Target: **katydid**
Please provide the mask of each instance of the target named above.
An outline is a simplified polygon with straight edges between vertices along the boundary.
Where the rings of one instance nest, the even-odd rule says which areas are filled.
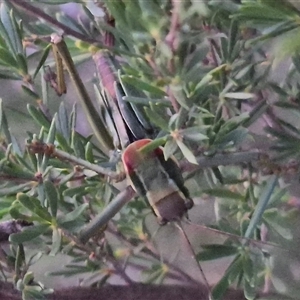
[[[127,176],[130,180],[133,188],[140,195],[146,197],[157,217],[160,224],[164,224],[169,221],[179,220],[193,205],[193,200],[189,197],[189,193],[184,185],[184,181],[177,163],[173,157],[165,160],[162,148],[157,148],[153,151],[144,154],[139,151],[142,147],[151,142],[151,139],[142,139],[130,144],[123,153],[122,159]]]

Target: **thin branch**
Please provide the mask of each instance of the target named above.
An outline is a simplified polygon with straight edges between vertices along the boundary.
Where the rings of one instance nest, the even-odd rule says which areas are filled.
[[[222,165],[222,166],[231,165],[251,163],[261,160],[265,157],[265,153],[260,152],[256,151],[251,151],[247,152],[241,152],[222,154],[217,154],[211,157],[206,156],[202,157],[197,157],[197,161],[198,165],[192,164],[187,161],[181,161],[179,164],[182,171],[191,171],[202,168],[209,168],[216,167]]]
[[[44,297],[49,300],[78,300],[89,299],[100,300],[104,299],[109,300],[131,300],[135,299],[152,300],[156,299],[163,300],[206,300],[208,299],[205,286],[201,285],[197,287],[174,285],[135,284],[130,286],[120,285],[108,285],[100,288],[84,287],[72,287],[56,291],[52,294]],[[21,293],[14,288],[13,284],[0,281],[0,299],[11,300],[22,300]],[[225,300],[245,300],[243,291],[230,289],[222,299]],[[283,297],[282,295],[274,293],[266,294],[261,293],[261,297],[268,299],[279,299]],[[295,298],[290,298],[284,295],[284,299],[288,299],[292,300]]]
[[[23,10],[24,10],[30,15],[43,19],[50,24],[64,31],[64,34],[72,36],[88,43],[94,44],[94,42],[98,46],[102,48],[107,48],[101,43],[97,40],[91,38],[74,30],[60,22],[55,19],[49,15],[45,13],[40,9],[39,8],[32,5],[27,1],[17,0],[10,0],[10,2],[17,6]]]
[[[98,40],[93,38],[88,37],[88,36],[70,28],[47,14],[37,7],[30,5],[29,1],[15,0],[10,0],[10,3],[12,3],[16,6],[25,11],[30,15],[40,18],[44,20],[50,24],[62,30],[65,35],[73,36],[78,39],[91,44],[100,48],[110,50],[110,51],[126,55],[138,57],[144,60],[143,56],[132,53],[128,51],[119,49],[120,48],[106,46]]]
[[[132,199],[135,194],[135,192],[132,188],[131,186],[127,186],[124,191],[120,192],[107,206],[105,210],[94,218],[93,219],[86,227],[86,228],[82,230],[79,236],[80,241],[84,244],[93,236],[99,232],[99,229],[103,228],[114,215],[119,212],[120,209],[128,202]]]
[[[171,285],[135,284],[130,286],[118,285],[108,285],[100,288],[82,287],[73,287],[56,291],[52,294],[45,297],[46,299],[57,300],[68,300],[70,299],[75,300],[90,299],[99,300],[103,299],[110,300],[131,300],[135,299],[152,300],[156,299],[163,300],[208,300],[205,286],[199,285],[197,288],[188,286]],[[20,292],[15,290],[12,284],[8,283],[0,282],[0,298],[7,300],[21,300],[22,298]],[[242,291],[230,290],[222,300],[244,300],[245,298]]]
[[[166,258],[164,258],[164,263],[174,272],[179,276],[181,281],[184,282],[197,286],[200,283],[197,281],[188,274],[186,273],[180,268],[175,265]],[[131,241],[124,236],[121,232],[114,229],[110,227],[108,227],[107,231],[112,234],[122,242],[122,244],[126,244],[128,248],[132,249],[135,245],[131,243]],[[161,261],[161,256],[157,253],[155,251],[154,247],[152,247],[148,240],[147,246],[140,250],[142,251],[140,252],[158,261]],[[171,275],[173,276],[172,272]]]
[[[86,88],[79,75],[75,66],[71,55],[65,42],[61,36],[57,34],[51,34],[51,42],[56,51],[58,52],[70,76],[71,80],[78,95],[79,100],[92,129],[99,142],[101,149],[104,153],[108,154],[110,150],[114,149],[113,141],[107,129],[95,107],[88,93]]]
[[[56,157],[61,160],[66,160],[78,165],[82,166],[88,169],[96,172],[96,173],[105,175],[113,179],[118,180],[122,179],[123,175],[113,171],[107,168],[104,168],[96,164],[91,163],[85,160],[68,153],[62,150],[56,148],[54,145],[41,142],[34,142],[32,143],[27,145],[28,148],[31,153],[39,153],[48,154],[49,156]]]
[[[53,153],[53,156],[57,157],[57,158],[70,161],[78,165],[80,165],[90,170],[97,172],[98,174],[102,174],[107,176],[113,179],[119,179],[121,175],[118,173],[111,170],[107,168],[104,168],[96,164],[93,164],[85,160],[70,154],[66,152],[59,149],[55,149]]]
[[[172,15],[171,20],[170,29],[168,33],[165,38],[165,41],[169,46],[173,53],[174,52],[177,50],[177,43],[178,27],[180,26],[179,19],[179,14],[181,5],[181,1],[175,0],[173,0],[172,3],[173,8],[172,11]]]
[[[188,172],[193,171],[197,169],[204,168],[210,168],[220,166],[243,164],[252,163],[264,159],[267,155],[263,152],[253,151],[245,152],[241,152],[221,154],[217,154],[211,157],[204,156],[197,157],[197,161],[198,165],[192,164],[187,161],[182,161],[178,164],[183,172]],[[124,179],[124,174],[122,174],[112,171],[111,170],[89,162],[83,159],[77,157],[59,149],[56,149],[54,145],[50,144],[40,143],[36,144],[36,142],[28,145],[29,149],[32,153],[47,153],[52,156],[56,157],[62,160],[67,160],[74,163],[96,172],[107,176],[118,181]]]
[[[103,256],[95,251],[95,249],[94,245],[84,244],[75,236],[69,232],[65,230],[62,230],[64,234],[64,236],[68,238],[71,242],[75,244],[77,248],[89,255],[93,254],[96,259],[100,261],[102,261],[106,263],[108,262],[112,264],[115,269],[115,270],[120,277],[128,284],[132,284],[133,282],[131,279],[120,265],[120,264],[114,257],[112,251],[108,251],[107,255]]]

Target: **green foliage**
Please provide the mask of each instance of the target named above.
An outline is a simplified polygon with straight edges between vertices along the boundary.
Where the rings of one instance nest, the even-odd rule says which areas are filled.
[[[40,130],[28,133],[25,143],[16,140],[8,122],[7,97],[0,101],[0,218],[6,220],[11,218],[26,221],[33,225],[11,233],[9,239],[11,246],[0,276],[13,282],[22,293],[23,299],[41,299],[49,292],[28,269],[43,255],[64,254],[71,262],[48,274],[70,276],[85,274],[83,284],[97,286],[103,285],[116,274],[129,284],[132,280],[129,269],[142,275],[143,282],[161,284],[168,280],[198,284],[188,266],[205,260],[211,268],[225,258],[229,258],[229,266],[212,289],[213,299],[222,299],[224,292],[231,286],[244,290],[246,299],[254,299],[258,293],[277,280],[284,280],[271,264],[272,259],[280,264],[280,256],[290,256],[296,260],[298,245],[294,245],[292,225],[299,213],[290,205],[291,195],[289,188],[283,188],[282,180],[288,175],[299,176],[300,123],[299,88],[300,58],[297,52],[299,40],[293,39],[299,27],[299,10],[288,1],[208,1],[148,1],[140,0],[120,1],[102,0],[98,7],[81,0],[77,19],[63,13],[58,5],[70,1],[39,1],[33,8],[28,0],[21,11],[19,1],[3,1],[0,7],[0,79],[17,79],[27,100],[28,117]],[[140,151],[150,151],[162,145],[165,159],[174,157],[178,160],[191,196],[197,204],[189,212],[191,221],[182,221],[192,247],[185,246],[184,238],[172,223],[158,229],[149,206],[140,196],[129,202],[135,192],[113,181],[124,178],[119,155],[130,142],[141,137],[154,140]],[[289,34],[288,40],[280,40],[289,45],[284,54],[293,59],[282,81],[272,79],[273,62],[269,55],[268,44],[273,37],[279,38],[284,34]],[[215,219],[209,221],[211,236],[217,236],[201,247],[202,231],[197,202],[200,197],[207,197],[215,203]],[[70,105],[67,93],[55,111],[52,106],[60,79],[52,70],[57,63],[53,57],[54,50],[67,70],[57,68],[56,72],[71,79],[67,89],[77,91],[76,105]],[[288,277],[283,284],[289,296],[294,297],[300,290]],[[79,73],[75,67],[87,60],[96,66],[97,74],[87,69]],[[77,115],[82,112],[94,134],[89,136],[82,135],[83,122]],[[52,34],[55,26],[64,30],[64,37]],[[84,86],[87,81],[92,81],[95,93]],[[94,16],[101,6],[106,17]],[[269,233],[272,244],[266,243],[266,229]],[[243,154],[242,159],[236,161],[235,154]],[[253,152],[261,152],[253,162]],[[223,244],[220,240],[222,233],[227,237]],[[49,15],[42,12],[45,7],[51,11]],[[277,58],[283,57],[278,46]],[[267,293],[276,291],[276,284]],[[31,9],[34,17],[27,17]],[[276,248],[275,243],[286,249]]]

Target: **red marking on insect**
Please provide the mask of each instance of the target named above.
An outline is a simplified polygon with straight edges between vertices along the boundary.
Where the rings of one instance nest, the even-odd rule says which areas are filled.
[[[147,159],[145,158],[150,157],[156,154],[157,149],[148,153],[145,155],[141,155],[139,152],[140,149],[151,142],[153,141],[150,139],[142,139],[130,144],[125,150],[122,156],[122,160],[124,164],[125,170],[126,172],[131,173],[140,162],[143,159]],[[162,154],[162,150],[160,150],[161,152]]]

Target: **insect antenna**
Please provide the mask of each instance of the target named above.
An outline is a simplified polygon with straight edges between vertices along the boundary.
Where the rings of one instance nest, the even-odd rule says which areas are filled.
[[[199,270],[201,274],[201,276],[203,280],[208,292],[208,298],[209,300],[213,300],[213,299],[210,287],[206,277],[202,268],[199,262],[196,257],[196,255],[192,246],[184,229],[180,220],[178,220],[174,222],[176,227],[177,227],[182,236],[184,241],[186,242],[187,248],[188,248],[190,252],[192,257],[196,263]]]
[[[178,243],[182,244],[181,239],[172,239],[169,243],[164,241],[164,237],[174,236],[174,233],[178,234],[178,229],[174,225],[172,221],[164,226],[160,226],[155,221],[154,223],[152,218],[149,218],[146,225],[144,229],[149,240],[143,242],[146,242],[146,247],[153,253],[150,253],[151,256],[162,263],[168,265],[170,274],[176,274],[177,278],[176,280],[187,285],[198,288],[200,284],[198,280],[191,274],[187,270],[186,265],[182,265],[179,260],[183,258],[180,254],[180,246]],[[201,284],[200,288],[202,292],[201,296],[203,299],[203,293],[204,291],[206,296],[206,286]],[[184,254],[184,260],[186,260],[186,251]],[[162,234],[162,236],[158,235]],[[178,257],[178,261],[176,261]]]
[[[288,249],[279,245],[275,243],[265,242],[267,241],[257,240],[253,239],[242,236],[227,232],[201,224],[194,223],[187,219],[184,219],[184,222],[189,225],[198,228],[204,229],[224,236],[224,235],[231,238],[231,240],[236,241],[238,241],[245,245],[250,244],[259,247],[265,246],[265,249],[269,251],[275,248],[279,249],[286,252],[296,252],[292,249]]]

